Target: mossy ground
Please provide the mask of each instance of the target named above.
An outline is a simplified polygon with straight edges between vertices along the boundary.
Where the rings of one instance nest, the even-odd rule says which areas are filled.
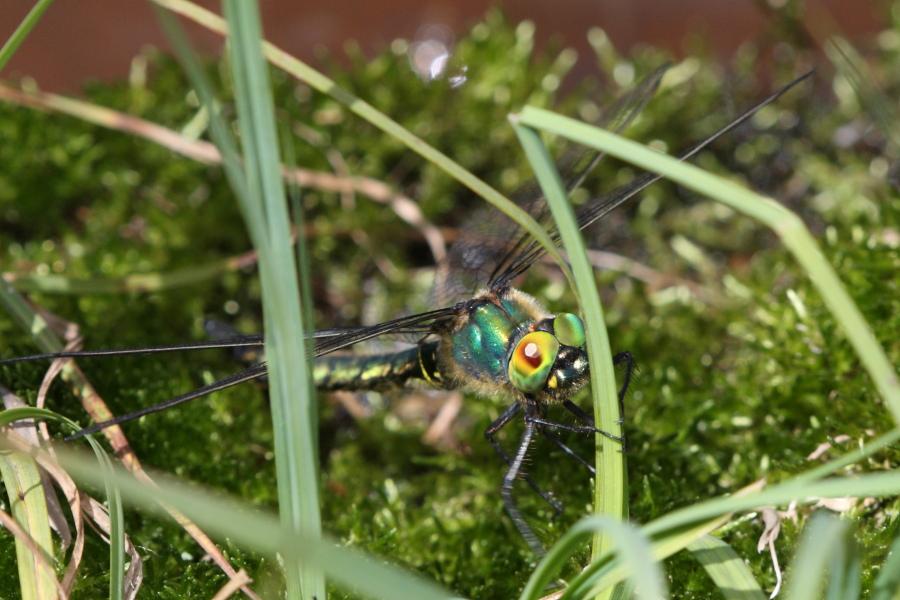
[[[626,403],[631,517],[641,523],[681,506],[732,491],[761,477],[775,482],[812,467],[806,456],[821,443],[844,433],[853,439],[832,452],[842,452],[892,425],[891,417],[815,289],[783,248],[750,220],[662,183],[600,225],[595,245],[638,261],[656,273],[648,282],[617,272],[598,273],[614,350],[631,350],[641,367]],[[60,116],[0,104],[0,213],[4,271],[83,278],[115,278],[135,273],[166,273],[246,252],[250,245],[221,171],[190,162],[144,141]],[[469,598],[509,598],[521,589],[534,560],[503,511],[498,492],[502,469],[482,435],[500,406],[470,397],[452,429],[453,450],[438,449],[421,442],[425,418],[399,409],[404,399],[372,397],[374,416],[358,421],[323,396],[321,417],[322,503],[325,528],[343,540],[410,567]],[[696,160],[704,168],[731,173],[801,213],[894,362],[900,359],[900,295],[897,288],[900,194],[886,141],[839,83],[834,96],[827,64],[812,83],[801,87]],[[337,80],[490,182],[510,190],[528,176],[506,114],[525,103],[556,106],[586,117],[609,97],[609,86],[580,82],[563,97],[555,84],[569,66],[566,53],[532,51],[529,26],[511,27],[495,15],[460,40],[451,70],[468,65],[466,84],[424,83],[409,70],[404,55],[389,52],[369,61],[351,52],[350,64],[333,65]],[[422,238],[383,204],[308,190],[304,194],[317,326],[339,326],[370,322],[426,308],[431,263]],[[127,426],[126,433],[144,464],[268,507],[276,502],[271,430],[264,390],[247,384]],[[452,228],[481,202],[401,146],[326,99],[275,73],[279,125],[294,136],[296,164],[329,171],[337,158],[353,173],[382,179],[416,199],[428,218]],[[205,317],[227,320],[245,332],[261,329],[256,274],[247,269],[158,293],[60,295],[34,292],[34,302],[80,325],[88,347],[148,345],[202,338]],[[676,150],[706,135],[771,89],[752,74],[761,49],[746,47],[724,71],[704,58],[694,59],[690,81],[659,93],[629,135]],[[227,353],[208,351],[165,356],[82,361],[85,371],[114,411],[120,413],[171,397],[238,368]],[[129,513],[127,531],[145,559],[145,598],[208,598],[226,581],[183,531],[170,523]],[[152,56],[146,85],[92,85],[85,91],[89,100],[178,129],[191,122],[197,108],[176,65]],[[531,523],[550,544],[591,507],[591,484],[587,472],[548,445],[539,444],[531,456],[531,475],[567,503],[559,519],[522,487],[522,506]],[[867,584],[899,527],[897,500],[882,500],[849,510],[864,557]],[[900,87],[900,22],[866,49],[889,98]],[[698,564],[679,554],[666,563],[674,598],[714,598],[713,587]],[[761,525],[751,519],[724,535],[765,587],[775,583],[768,555],[755,552]],[[76,597],[105,596],[107,548],[91,535]],[[573,309],[574,301],[553,269],[538,265],[523,285],[554,309]],[[33,401],[44,365],[21,365],[0,370],[2,383]],[[225,542],[228,558],[266,585],[277,585],[277,566]],[[622,58],[606,47],[603,63],[644,73],[668,57],[648,48]],[[18,596],[12,537],[0,538],[0,597]],[[771,73],[782,81],[811,55],[784,43],[775,54]],[[607,160],[585,186],[594,192],[628,180],[633,171]],[[4,357],[35,350],[11,321],[0,318]],[[59,382],[51,394],[51,407],[84,422],[84,413]],[[799,524],[787,520],[777,546],[786,564],[808,511],[801,510]],[[857,469],[897,468],[900,455],[895,448]],[[573,438],[571,444],[588,457],[589,441]],[[572,561],[565,576],[574,573],[587,555]]]

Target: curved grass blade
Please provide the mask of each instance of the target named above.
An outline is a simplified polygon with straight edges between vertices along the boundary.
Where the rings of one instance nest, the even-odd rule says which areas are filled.
[[[704,568],[717,587],[725,600],[767,600],[758,583],[741,557],[726,543],[717,537],[706,535],[686,546],[691,554]]]
[[[694,527],[720,515],[756,509],[761,506],[782,505],[794,501],[807,504],[817,498],[854,497],[874,496],[878,497],[900,495],[900,471],[890,471],[851,477],[841,477],[812,482],[799,482],[789,481],[756,493],[718,498],[674,511],[642,527],[644,534],[654,540],[654,546],[672,536],[678,536],[685,528]],[[587,566],[583,572],[570,583],[575,597],[583,597],[578,595],[591,586],[601,590],[611,584],[609,580],[620,581],[625,577],[621,570],[613,573],[603,570],[610,555],[604,554],[596,561]]]
[[[17,28],[0,49],[0,72],[4,68],[34,27],[39,21],[53,0],[38,0]]]
[[[875,580],[872,595],[872,600],[891,600],[900,596],[900,534],[894,540],[888,555],[881,567],[879,574]]]
[[[8,282],[0,278],[0,302],[19,325],[30,333],[37,346],[47,353],[59,352],[64,349],[61,340],[56,336],[42,316],[36,312]],[[114,417],[102,399],[85,376],[75,364],[63,370],[62,377],[71,387],[74,394],[81,400],[82,404],[95,422],[107,421]],[[211,558],[223,572],[231,577],[235,572],[234,568],[206,534],[194,524],[172,509],[171,515]],[[147,478],[138,458],[131,449],[120,428],[112,427],[104,430],[104,434],[122,462],[138,477]],[[251,597],[255,597],[248,588],[243,588],[244,593]]]
[[[0,453],[0,469],[11,507],[12,516],[24,534],[28,536],[33,543],[29,544],[15,536],[16,558],[19,580],[19,589],[24,600],[52,600],[57,598],[58,583],[54,572],[50,566],[55,564],[53,557],[53,543],[51,535],[49,517],[44,490],[37,464],[29,455],[19,452]],[[34,555],[35,551],[42,552],[44,561]]]
[[[86,436],[88,441],[101,468],[100,481],[106,489],[107,503],[110,520],[109,544],[110,548],[110,575],[109,596],[111,600],[123,600],[125,592],[125,541],[123,507],[118,490],[111,482],[113,468],[108,456],[99,443],[90,436]],[[79,431],[80,426],[67,418],[45,409],[30,407],[7,410],[0,412],[0,428],[24,419],[37,419],[50,420],[60,423],[71,432]],[[38,482],[34,489],[40,490],[43,497],[43,486]],[[34,463],[34,459],[22,453],[18,453],[24,456]],[[49,522],[46,532],[49,538]],[[52,557],[52,546],[50,546],[50,554]],[[41,596],[56,598],[54,590],[54,596]]]
[[[719,529],[731,520],[733,513],[724,513],[711,518],[680,527],[652,540],[651,547],[654,559],[660,561],[673,555],[697,540]],[[592,590],[602,590],[625,578],[626,574],[622,567],[611,563],[609,554],[605,554],[593,562],[571,581],[569,587],[563,596],[564,600],[575,598],[585,598],[593,596]],[[735,495],[744,495],[752,493],[762,488],[762,482],[758,481],[738,491]]]
[[[521,125],[513,120],[513,126],[548,203],[562,241],[572,265],[578,299],[586,322],[588,355],[590,360],[590,373],[595,417],[598,427],[616,436],[621,436],[620,414],[611,351],[593,271],[587,259],[585,248],[573,210],[568,201],[564,187],[552,159],[535,130]],[[594,503],[595,511],[618,520],[625,518],[625,484],[624,455],[619,444],[599,434],[596,438],[595,462],[596,466]],[[612,541],[598,530],[593,543],[593,553],[595,557],[613,546]]]
[[[838,518],[819,512],[812,516],[806,526],[787,578],[787,584],[785,598],[789,600],[813,600],[820,598],[826,570],[831,574],[831,584],[828,590],[828,598],[839,598],[843,600],[851,600],[859,595],[858,580],[854,594],[833,596],[837,592],[845,593],[851,590],[839,585],[841,590],[837,589],[835,576],[843,571],[848,540],[846,538],[849,527],[846,522]]]
[[[533,572],[519,600],[537,600],[554,575],[571,556],[578,551],[585,538],[600,531],[615,541],[619,562],[626,568],[634,585],[634,596],[640,599],[655,599],[667,597],[665,582],[659,565],[652,556],[650,544],[637,528],[623,521],[607,517],[591,516],[582,519],[567,531],[550,550]]]
[[[251,506],[186,484],[166,474],[151,473],[155,485],[151,487],[141,482],[119,467],[114,467],[108,478],[130,506],[146,514],[165,518],[168,514],[164,506],[174,507],[220,539],[229,539],[238,546],[270,556],[296,556],[311,568],[322,571],[343,588],[357,591],[370,598],[389,600],[448,600],[456,596],[415,575],[346,547],[326,538],[313,538],[284,528],[278,517],[258,510]],[[105,485],[104,475],[98,472],[96,461],[67,447],[55,448],[60,464],[79,482],[99,486]],[[24,417],[40,417],[50,411],[22,413]],[[40,409],[15,409],[25,411],[36,411]]]
[[[900,422],[900,382],[894,369],[870,328],[834,271],[820,251],[814,239],[798,216],[775,201],[755,193],[739,185],[632,141],[552,112],[527,106],[520,115],[522,124],[559,135],[607,153],[647,170],[656,172],[690,189],[710,197],[764,223],[774,231],[797,260],[821,294],[824,302],[840,325],[893,415],[895,422]]]

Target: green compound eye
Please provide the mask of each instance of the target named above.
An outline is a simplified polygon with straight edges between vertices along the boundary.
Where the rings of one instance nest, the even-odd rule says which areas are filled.
[[[555,337],[549,333],[542,331],[536,331],[527,334],[521,338],[513,352],[508,365],[508,374],[510,382],[518,389],[527,393],[535,393],[543,388],[552,367],[556,359],[559,348],[559,343]]]
[[[584,326],[582,321],[577,315],[570,313],[561,313],[555,317],[553,323],[554,333],[560,343],[567,346],[580,347],[584,346],[586,339]]]

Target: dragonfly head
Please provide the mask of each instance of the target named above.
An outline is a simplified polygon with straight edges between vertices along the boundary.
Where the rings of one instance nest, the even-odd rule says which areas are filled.
[[[569,397],[586,383],[589,375],[589,366],[585,349],[585,335],[583,323],[579,317],[570,313],[562,313],[533,324],[515,343],[508,362],[508,375],[510,383],[521,392],[551,401],[560,401]]]

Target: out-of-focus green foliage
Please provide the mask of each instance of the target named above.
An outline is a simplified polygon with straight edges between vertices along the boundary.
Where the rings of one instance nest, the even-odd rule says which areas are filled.
[[[652,272],[599,274],[614,349],[632,351],[641,367],[626,404],[631,517],[639,523],[764,477],[778,481],[811,466],[806,456],[820,444],[845,433],[852,441],[837,444],[831,455],[891,426],[890,416],[813,288],[775,240],[751,221],[660,183],[601,225],[593,245],[640,262]],[[245,252],[250,246],[220,169],[197,165],[144,141],[55,115],[0,104],[0,234],[2,270],[89,278],[168,271]],[[358,421],[324,395],[321,435],[323,516],[328,530],[350,542],[409,566],[468,597],[510,597],[523,587],[533,560],[503,512],[498,491],[503,468],[481,436],[499,406],[469,398],[451,431],[453,450],[433,448],[420,440],[437,398],[400,394],[387,399],[369,394],[375,416]],[[849,87],[822,63],[815,82],[793,92],[696,160],[704,168],[731,173],[790,206],[806,219],[893,361],[900,359],[898,174],[885,153],[885,139],[860,109]],[[404,41],[370,61],[352,49],[330,68],[336,80],[484,178],[510,191],[528,173],[505,114],[527,103],[563,108],[587,120],[619,90],[670,57],[646,48],[625,57],[604,45],[600,81],[564,77],[574,56],[553,46],[534,53],[531,24],[512,26],[494,14],[458,41],[447,72],[467,79],[455,88],[449,77],[425,83],[410,70]],[[432,260],[419,234],[382,204],[308,190],[303,195],[318,327],[367,323],[426,307]],[[246,385],[127,426],[126,433],[144,463],[267,506],[276,500],[271,432],[259,390]],[[279,124],[293,144],[297,165],[379,178],[416,199],[428,218],[452,230],[481,204],[444,175],[327,99],[275,73]],[[259,288],[253,270],[160,294],[68,296],[34,295],[36,303],[80,324],[90,347],[141,345],[202,338],[205,317],[226,319],[245,331],[259,330]],[[807,64],[810,53],[779,45],[766,84],[754,74],[761,50],[746,46],[726,68],[699,56],[679,65],[682,82],[663,88],[628,134],[674,151],[709,133]],[[113,409],[119,413],[168,398],[238,367],[224,352],[201,352],[173,356],[82,361],[82,366]],[[145,559],[144,593],[152,598],[210,598],[225,577],[200,555],[188,536],[172,524],[129,514],[126,527]],[[90,86],[88,99],[178,129],[191,123],[199,106],[178,68],[168,60],[151,54],[136,61],[136,71],[147,68],[146,83]],[[584,469],[542,442],[531,457],[530,474],[567,503],[559,519],[522,486],[522,505],[531,523],[550,542],[587,511],[592,489]],[[869,587],[900,525],[897,500],[858,504],[849,510],[864,559],[863,583]],[[860,48],[889,99],[900,91],[900,9],[895,3],[890,28]],[[725,537],[768,590],[776,580],[767,554],[755,553],[762,524],[749,520],[730,529]],[[666,563],[675,598],[710,597],[713,587],[699,564],[680,554]],[[107,548],[90,536],[77,595],[91,598],[105,592]],[[573,309],[573,299],[552,268],[536,266],[524,285],[555,309]],[[44,366],[24,365],[0,369],[0,381],[33,401]],[[263,583],[276,577],[278,567],[225,543],[228,557]],[[0,597],[16,594],[14,544],[8,535],[0,540]],[[624,182],[633,172],[610,161],[585,186],[592,194]],[[7,319],[0,319],[4,356],[29,353],[28,339]],[[787,519],[776,547],[787,564],[807,512],[801,511],[798,524]],[[85,420],[74,398],[58,383],[49,396],[53,408]],[[867,469],[897,468],[897,450],[869,462]],[[578,74],[595,72],[596,57],[581,56]],[[588,440],[572,439],[572,445],[589,456]],[[221,79],[228,69],[210,68]]]

